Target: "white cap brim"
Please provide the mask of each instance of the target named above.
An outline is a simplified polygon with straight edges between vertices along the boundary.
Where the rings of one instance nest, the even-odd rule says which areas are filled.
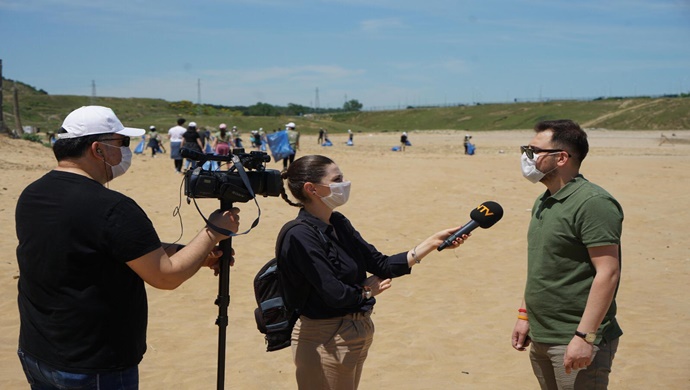
[[[143,129],[137,128],[126,127],[121,130],[114,133],[119,134],[125,136],[136,137],[144,135],[147,132]]]

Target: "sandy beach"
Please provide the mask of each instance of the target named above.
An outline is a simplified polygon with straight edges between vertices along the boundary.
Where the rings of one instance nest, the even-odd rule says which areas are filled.
[[[410,249],[433,232],[468,222],[470,210],[483,201],[494,200],[504,207],[504,218],[490,229],[477,231],[461,248],[429,254],[411,275],[394,280],[392,288],[378,297],[373,316],[377,332],[364,369],[360,389],[538,389],[526,352],[516,352],[509,343],[526,277],[526,231],[533,200],[546,189],[521,177],[518,146],[530,141],[533,131],[470,132],[478,149],[475,156],[463,155],[463,132],[438,131],[408,133],[412,145],[404,152],[390,151],[398,144],[399,133],[355,133],[353,147],[344,145],[348,134],[330,135],[333,147],[317,146],[316,135],[302,136],[299,155],[324,154],[335,160],[353,187],[349,202],[339,210],[349,217],[356,229],[382,252],[391,254]],[[619,321],[624,332],[613,366],[610,389],[690,389],[690,239],[690,131],[616,131],[589,129],[590,151],[581,170],[585,177],[605,188],[618,199],[624,209],[622,281],[618,295]],[[206,268],[173,292],[148,287],[149,305],[148,350],[140,366],[141,389],[211,389],[216,387],[218,328],[215,324],[219,309],[213,304],[218,292],[218,279]],[[272,255],[278,230],[298,212],[278,197],[260,198],[261,222],[250,234],[232,239],[237,261],[230,274],[230,299],[225,374],[225,389],[295,389],[294,369],[289,349],[266,354],[263,339],[254,324],[253,276]],[[15,255],[16,244],[14,208],[23,188],[56,166],[51,150],[38,144],[0,137],[0,220],[3,230],[0,246],[0,389],[28,389],[16,352],[19,324],[16,300],[19,273]],[[130,172],[110,183],[110,188],[132,197],[147,212],[163,241],[187,243],[204,223],[180,193],[182,175],[176,174],[168,154],[153,157],[136,154]],[[258,210],[252,201],[235,205],[242,209],[243,231],[256,218]],[[202,199],[197,202],[206,214],[218,207],[218,200]],[[677,141],[659,145],[661,133]],[[180,203],[182,222],[172,214]],[[279,169],[283,166],[271,161],[267,168]]]

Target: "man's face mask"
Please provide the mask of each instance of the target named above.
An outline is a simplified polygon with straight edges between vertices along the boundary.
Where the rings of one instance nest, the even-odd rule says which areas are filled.
[[[127,139],[127,141],[123,141],[123,145],[119,147],[122,157],[120,163],[116,165],[112,165],[104,160],[105,163],[111,168],[112,174],[112,179],[123,175],[128,169],[131,165],[132,159],[132,153],[129,147],[129,143]],[[118,147],[106,143],[102,143],[102,145],[106,145],[110,147]],[[125,147],[125,143],[127,144]]]
[[[550,155],[562,152],[564,150],[556,149],[540,149],[529,146],[521,146],[521,166],[523,177],[533,183],[537,183],[547,174],[555,170],[558,167],[555,167],[551,170],[545,173],[536,168],[536,162],[540,155]]]

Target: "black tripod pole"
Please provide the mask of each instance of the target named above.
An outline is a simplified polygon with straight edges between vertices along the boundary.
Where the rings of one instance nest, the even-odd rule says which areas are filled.
[[[229,290],[230,262],[232,255],[232,238],[230,238],[220,241],[219,246],[222,251],[222,255],[220,259],[219,290],[215,303],[219,308],[216,324],[219,328],[218,341],[218,355],[217,378],[217,390],[224,390],[225,372],[226,331],[228,324],[228,308],[230,300]],[[221,199],[220,208],[223,212],[232,209],[232,203]]]

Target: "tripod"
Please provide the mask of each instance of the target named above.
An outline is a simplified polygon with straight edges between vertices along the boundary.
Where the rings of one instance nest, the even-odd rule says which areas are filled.
[[[219,291],[215,303],[219,308],[216,324],[219,328],[218,339],[218,354],[217,377],[217,390],[224,390],[225,372],[226,332],[228,324],[228,308],[230,300],[229,289],[230,265],[230,261],[232,257],[232,236],[219,242],[219,246],[222,251],[219,264],[220,265],[219,280]],[[233,208],[232,202],[221,199],[220,204],[221,211],[226,211]]]

